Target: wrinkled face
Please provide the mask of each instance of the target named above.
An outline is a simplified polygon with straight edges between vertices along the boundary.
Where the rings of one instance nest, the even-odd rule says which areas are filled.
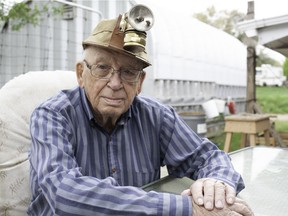
[[[94,114],[104,121],[108,118],[112,119],[115,123],[119,117],[125,112],[126,112],[132,103],[136,95],[141,92],[142,83],[145,77],[145,73],[140,74],[138,82],[133,83],[128,83],[120,79],[120,73],[113,73],[109,79],[99,79],[93,76],[92,75],[90,70],[84,62],[77,63],[77,77],[79,85],[84,88],[88,99],[90,102],[94,111]],[[89,65],[107,65],[112,67],[116,70],[124,68],[138,69],[141,70],[143,66],[141,62],[137,59],[101,48],[89,46],[84,50],[84,58]]]

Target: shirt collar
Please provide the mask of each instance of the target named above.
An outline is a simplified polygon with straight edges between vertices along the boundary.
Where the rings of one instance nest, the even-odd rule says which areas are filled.
[[[122,115],[118,121],[119,126],[120,125],[123,125],[128,122],[128,121],[131,117],[131,105],[130,108],[123,114]]]
[[[90,121],[94,121],[94,117],[91,107],[87,98],[86,95],[84,88],[80,88],[80,95],[81,101],[83,105],[84,112],[85,112],[89,120]]]

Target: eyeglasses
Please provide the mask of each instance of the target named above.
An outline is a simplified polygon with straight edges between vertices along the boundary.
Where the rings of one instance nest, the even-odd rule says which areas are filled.
[[[120,70],[116,70],[112,67],[108,65],[103,64],[89,65],[85,59],[82,61],[84,61],[88,69],[90,69],[90,71],[91,75],[99,79],[107,79],[107,80],[111,78],[113,73],[118,72],[121,80],[129,83],[133,83],[137,82],[140,76],[140,74],[144,71],[135,69],[121,68]]]

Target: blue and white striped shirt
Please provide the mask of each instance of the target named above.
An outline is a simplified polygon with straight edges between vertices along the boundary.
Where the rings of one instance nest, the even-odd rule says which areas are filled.
[[[160,167],[166,165],[170,174],[179,177],[187,176],[194,179],[206,177],[211,177],[222,180],[234,187],[238,192],[244,188],[242,178],[233,168],[228,156],[207,139],[198,137],[186,124],[172,108],[161,104],[154,100],[144,97],[137,96],[129,110],[121,116],[113,133],[109,134],[95,122],[90,106],[86,98],[84,90],[78,87],[71,90],[65,90],[42,104],[32,113],[30,126],[32,139],[30,158],[31,167],[30,174],[30,180],[32,195],[32,201],[28,211],[29,215],[130,215],[192,215],[191,202],[191,197],[170,194],[166,193],[146,192],[139,187],[158,179],[160,175]]]

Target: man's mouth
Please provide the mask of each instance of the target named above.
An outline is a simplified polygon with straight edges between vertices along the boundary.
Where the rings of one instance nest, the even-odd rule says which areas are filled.
[[[123,102],[123,98],[109,98],[105,97],[103,98],[108,105],[116,106],[117,105],[121,104]]]

